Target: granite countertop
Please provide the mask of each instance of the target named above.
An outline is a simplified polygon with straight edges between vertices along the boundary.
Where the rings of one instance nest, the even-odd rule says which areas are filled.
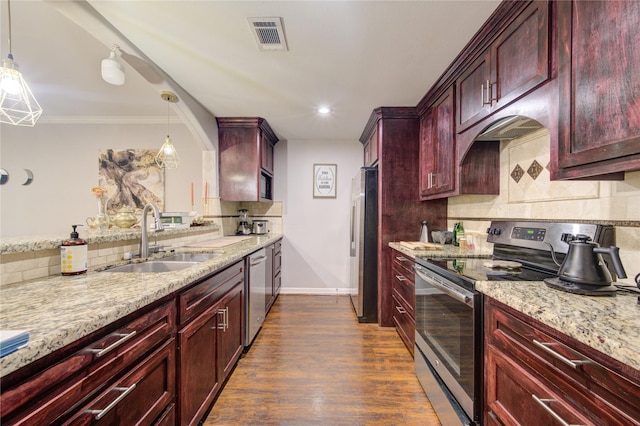
[[[179,271],[163,273],[139,273],[95,272],[73,276],[56,276],[4,286],[0,291],[2,307],[0,314],[0,330],[28,330],[31,337],[27,346],[0,359],[0,378],[77,340],[141,308],[190,284],[205,276],[237,261],[247,255],[282,238],[282,234],[269,234],[252,237],[246,240],[217,249],[191,248],[179,248],[175,252],[215,252],[221,255]]]
[[[476,281],[476,289],[484,294],[501,302],[633,368],[640,371],[640,307],[637,295],[619,292],[616,297],[598,297],[577,295],[549,288],[542,282],[527,282],[524,286],[522,281]],[[457,247],[449,245],[443,246],[444,250],[414,251],[402,246],[398,243],[393,242],[388,245],[412,258],[421,257],[435,258],[490,257],[491,253],[471,251],[462,251]]]
[[[399,242],[390,242],[388,245],[392,248],[414,259],[417,257],[440,258],[490,258],[492,253],[489,251],[461,249],[458,247],[448,244],[442,245],[442,250],[413,250],[401,245]]]
[[[601,352],[640,371],[640,307],[637,295],[621,293],[614,297],[598,297],[577,295],[549,288],[542,282],[526,282],[496,281],[478,281],[475,286],[477,290]]]

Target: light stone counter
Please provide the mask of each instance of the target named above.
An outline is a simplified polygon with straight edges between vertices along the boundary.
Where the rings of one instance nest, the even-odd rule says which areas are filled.
[[[282,238],[282,234],[271,234],[263,236],[253,236],[247,240],[218,249],[180,249],[175,252],[215,252],[221,255],[183,270],[164,273],[137,273],[95,272],[74,276],[52,276],[45,279],[8,285],[0,289],[0,330],[28,330],[31,337],[27,346],[0,359],[0,378],[87,335],[228,265],[232,264],[247,255]]]
[[[640,371],[640,306],[636,295],[620,292],[614,297],[600,297],[576,295],[547,287],[543,282],[534,282],[480,281],[475,283],[477,290],[601,352]]]
[[[397,242],[390,242],[388,245],[392,248],[399,251],[413,259],[417,257],[432,258],[491,258],[491,252],[475,250],[462,250],[458,247],[448,244],[442,246],[443,250],[415,250],[409,249],[401,245]]]
[[[477,290],[605,354],[640,371],[640,307],[637,295],[619,292],[616,297],[597,297],[576,295],[549,288],[542,282],[538,282],[484,281],[476,281]],[[444,245],[444,250],[416,251],[405,248],[398,243],[389,243],[389,246],[411,257],[437,258],[490,257],[490,254],[470,251],[461,252],[459,248],[449,245]]]

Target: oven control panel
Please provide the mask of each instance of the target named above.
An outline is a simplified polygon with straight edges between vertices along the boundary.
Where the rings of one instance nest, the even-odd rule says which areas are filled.
[[[546,233],[546,228],[517,227],[514,227],[511,234],[512,239],[528,240],[539,241],[544,241]]]

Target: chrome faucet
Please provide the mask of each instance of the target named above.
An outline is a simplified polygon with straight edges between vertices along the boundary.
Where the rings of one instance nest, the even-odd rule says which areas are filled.
[[[151,203],[147,203],[144,207],[142,212],[142,216],[140,248],[140,258],[145,258],[149,256],[148,230],[147,217],[149,210],[153,211],[155,222],[155,232],[159,232],[164,230],[163,224],[162,224],[159,210],[157,206]]]

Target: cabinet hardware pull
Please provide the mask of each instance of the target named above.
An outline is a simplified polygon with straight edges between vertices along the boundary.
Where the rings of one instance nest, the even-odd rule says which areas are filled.
[[[559,353],[553,350],[550,346],[559,345],[559,343],[553,343],[541,342],[536,339],[533,339],[533,343],[540,348],[569,366],[575,369],[577,369],[579,365],[584,364],[590,362],[587,360],[571,360],[567,358]]]
[[[407,261],[408,259],[402,256],[397,256],[395,257],[398,261],[403,262]]]
[[[401,306],[397,306],[395,307],[397,311],[401,314],[406,314],[406,310],[402,307]]]
[[[563,426],[586,426],[584,425],[579,425],[571,424],[567,422],[547,404],[549,403],[558,401],[551,399],[542,399],[538,397],[534,394],[531,394],[532,398],[546,411]]]
[[[136,388],[136,383],[127,388],[125,387],[115,387],[111,390],[122,392],[115,400],[111,402],[108,406],[101,410],[86,410],[85,413],[95,414],[94,419],[99,421],[103,417],[131,392]]]
[[[495,98],[492,95],[492,89],[494,85],[495,84],[491,84],[490,80],[486,80],[486,89],[487,91],[486,96],[486,100],[485,102],[484,86],[484,82],[481,86],[481,106],[483,107],[486,105],[492,105],[492,101],[495,100],[497,101],[497,94]]]
[[[117,336],[121,336],[122,338],[113,343],[107,347],[103,349],[87,349],[91,352],[96,352],[96,358],[101,357],[122,344],[130,339],[137,334],[136,330],[130,333],[126,334],[114,334]]]
[[[406,280],[408,279],[403,276],[399,275],[395,275],[396,279],[400,281],[408,281]]]

